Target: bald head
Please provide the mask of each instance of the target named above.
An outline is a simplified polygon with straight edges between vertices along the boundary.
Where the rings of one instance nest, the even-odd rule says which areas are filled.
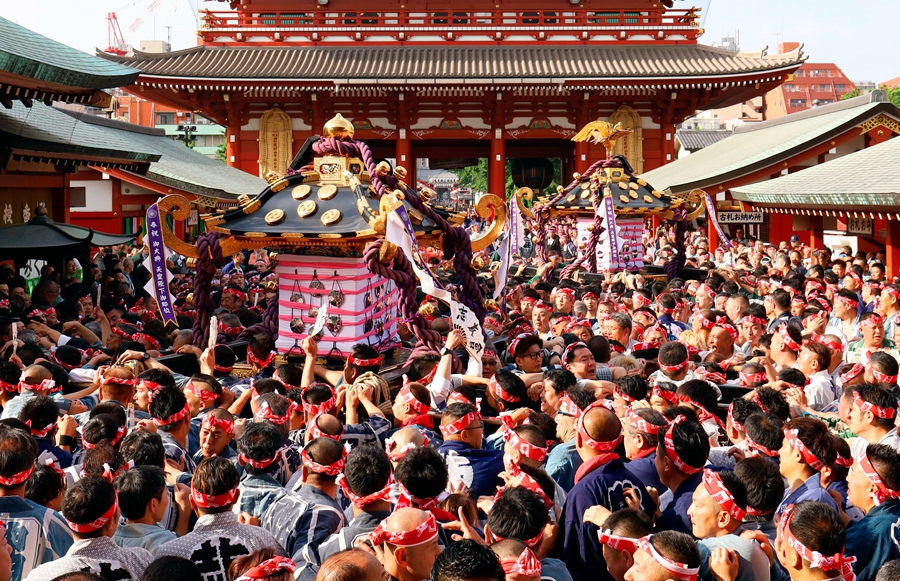
[[[22,377],[24,378],[24,382],[32,385],[36,385],[43,381],[52,379],[52,374],[49,369],[39,365],[33,365],[26,368],[22,373]]]
[[[329,414],[321,414],[313,419],[313,420],[320,431],[326,435],[340,437],[343,432],[343,423],[336,417]],[[305,434],[308,443],[311,438],[312,430],[307,430]]]
[[[602,407],[588,409],[584,415],[584,429],[587,436],[599,442],[611,442],[617,439],[621,433],[622,427],[621,422],[614,412]],[[601,452],[582,444],[583,437],[580,432],[576,438],[576,448],[583,460],[587,460]]]
[[[397,533],[411,531],[428,520],[431,513],[415,508],[408,507],[396,510],[387,520],[387,531],[390,533]]]
[[[400,448],[411,442],[417,447],[421,447],[425,445],[425,437],[421,431],[414,427],[407,427],[399,430],[393,434],[392,439],[394,443],[394,449]]]
[[[335,553],[323,562],[316,576],[316,581],[380,581],[384,571],[383,567],[375,556],[363,550],[354,548]]]

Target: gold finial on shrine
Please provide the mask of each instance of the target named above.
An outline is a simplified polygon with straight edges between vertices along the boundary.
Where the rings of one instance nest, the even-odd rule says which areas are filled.
[[[352,139],[355,131],[352,123],[346,119],[338,112],[334,117],[325,124],[323,132],[323,136],[342,140],[345,139]]]
[[[633,129],[627,129],[623,128],[620,122],[613,125],[606,121],[597,120],[589,123],[578,133],[572,139],[572,141],[581,142],[591,142],[603,145],[607,153],[607,158],[610,158],[615,147],[616,140],[625,135],[633,133]]]
[[[394,170],[393,174],[397,179],[402,180],[406,179],[407,173],[407,169],[402,166],[397,166]]]

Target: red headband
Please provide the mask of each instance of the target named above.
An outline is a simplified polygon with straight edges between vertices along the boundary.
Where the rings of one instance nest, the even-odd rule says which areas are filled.
[[[25,470],[7,477],[0,476],[0,484],[9,487],[18,485],[29,479],[34,470],[35,466],[31,465]]]
[[[247,300],[247,295],[242,291],[238,289],[230,288],[226,288],[222,291],[224,295],[225,294],[229,294],[240,300],[245,301]]]
[[[642,538],[637,541],[638,547],[643,549],[661,566],[673,577],[680,581],[696,581],[699,572],[699,568],[690,568],[685,564],[677,562],[664,556],[658,552],[651,542],[652,535]]]
[[[449,394],[446,401],[446,405],[449,405],[453,403],[464,403],[469,405],[473,405],[480,413],[481,409],[481,404],[482,398],[476,398],[475,403],[469,400],[459,392],[454,391]]]
[[[200,400],[205,403],[214,401],[220,396],[215,393],[216,392],[205,390],[189,380],[187,384],[184,386],[183,390],[191,393]]]
[[[738,332],[736,328],[723,317],[718,317],[715,326],[722,328],[726,331],[731,338],[733,342],[738,341]]]
[[[207,425],[213,427],[218,427],[220,428],[230,435],[234,435],[234,422],[226,419],[221,419],[216,417],[211,414],[206,414],[204,417],[201,425]]]
[[[542,301],[537,301],[534,306],[532,310],[545,310],[552,311],[553,309],[550,305]]]
[[[190,409],[188,404],[186,403],[183,409],[173,414],[166,418],[162,418],[162,419],[154,417],[152,418],[153,422],[156,426],[163,426],[170,425],[176,422],[181,420],[185,417],[190,417]]]
[[[134,386],[141,382],[140,380],[134,379],[126,379],[115,377],[109,377],[101,376],[99,380],[101,385],[108,385],[112,384],[130,386]]]
[[[717,372],[703,367],[695,369],[695,375],[699,378],[718,385],[722,384],[726,382],[726,377],[724,373]]]
[[[740,372],[739,376],[741,387],[758,387],[754,385],[749,384],[756,384],[768,382],[768,377],[766,372],[748,373]]]
[[[229,336],[233,336],[238,335],[246,329],[242,325],[238,325],[234,327],[229,326],[222,322],[219,322],[219,330],[224,334]]]
[[[582,411],[569,396],[568,393],[564,393],[562,397],[561,397],[558,411],[576,418],[581,417]]]
[[[541,574],[541,562],[533,553],[530,548],[526,547],[516,560],[509,559],[502,560],[501,565],[506,575],[517,574],[527,577],[539,577]]]
[[[399,392],[397,398],[398,400],[406,403],[417,413],[421,415],[427,415],[431,408],[429,405],[419,401],[411,391],[409,387],[408,375],[403,375],[403,386]]]
[[[116,435],[109,441],[110,445],[114,445],[123,438],[127,431],[126,426],[122,425],[117,428]],[[85,449],[91,449],[95,447],[96,443],[92,443],[82,438],[82,444]]]
[[[318,425],[318,421],[320,414],[311,419],[309,426],[310,436],[310,440],[322,437],[334,440],[338,442],[342,442],[343,428],[343,423],[341,426],[341,434],[335,435],[327,434],[320,429]]]
[[[301,393],[301,398],[303,410],[312,417],[331,412],[336,406],[336,394],[331,386],[321,383],[314,383]],[[311,387],[316,386],[317,385],[324,385],[328,387],[331,392],[331,397],[327,400],[318,404],[313,404],[306,401],[306,395]]]
[[[18,383],[8,383],[4,381],[0,380],[0,388],[7,392],[14,393],[18,393],[19,389]]]
[[[583,423],[588,411],[601,407],[615,413],[611,408],[611,404],[606,400],[599,400],[594,402],[579,416],[577,428],[584,444],[590,448],[600,452],[609,452],[615,449],[622,439],[621,423],[619,426],[619,432],[616,438],[611,441],[599,441],[592,438],[588,433]]]
[[[801,351],[801,344],[794,340],[790,335],[788,331],[787,323],[782,323],[777,330],[778,333],[781,337],[785,346],[792,351],[797,352]]]
[[[859,328],[862,329],[870,326],[879,325],[883,325],[884,321],[881,316],[873,313],[871,316],[864,320],[860,321]]]
[[[384,487],[380,490],[365,496],[361,496],[354,493],[351,489],[345,476],[342,472],[335,481],[341,488],[345,497],[350,500],[354,507],[361,509],[371,503],[381,501],[390,501],[393,483],[393,477],[391,476]]]
[[[42,429],[36,429],[32,428],[32,423],[30,419],[25,422],[29,428],[32,435],[36,438],[42,438],[47,436],[57,424],[53,422]]]
[[[875,485],[876,489],[873,494],[873,499],[876,505],[880,505],[883,501],[887,500],[900,498],[900,491],[889,489],[884,483],[872,464],[864,450],[858,459],[859,465],[862,471],[870,482]]]
[[[497,380],[495,375],[489,379],[489,388],[496,398],[503,401],[514,403],[520,401],[520,397],[512,395],[503,388]]]
[[[383,358],[379,356],[379,357],[368,359],[363,359],[350,355],[348,358],[348,362],[353,365],[364,368],[367,367],[379,366],[383,363]]]
[[[790,529],[790,525],[796,505],[792,504],[787,507],[782,515],[779,525],[779,535],[783,542],[786,541],[791,548],[800,555],[802,559],[810,562],[810,568],[819,569],[825,571],[840,570],[843,579],[852,579],[856,577],[846,577],[846,571],[852,575],[852,570],[849,566],[856,558],[845,558],[842,551],[830,556],[826,556],[805,546],[793,533]]]
[[[37,384],[27,384],[24,372],[17,387],[21,390],[41,391],[48,390],[54,390],[56,384],[54,380],[50,379],[43,380]]]
[[[155,350],[160,351],[160,343],[156,339],[149,335],[145,333],[140,332],[132,335],[132,340],[138,342],[142,339],[151,345]]]
[[[412,449],[416,448],[416,444],[413,442],[408,442],[398,448],[394,448],[394,440],[388,437],[385,441],[385,451],[387,455],[392,462],[398,462],[408,454]],[[423,446],[428,446],[429,440],[423,433],[424,441]]]
[[[502,436],[505,443],[525,457],[537,462],[542,462],[546,459],[548,451],[546,447],[538,446],[524,440],[515,432],[512,425],[512,421],[508,415],[501,416],[502,426]]]
[[[868,367],[876,381],[886,383],[897,383],[898,375],[888,375],[881,372],[875,369],[870,364]]]
[[[331,464],[325,465],[319,463],[313,460],[306,449],[300,450],[301,457],[304,464],[315,473],[320,474],[326,474],[331,476],[335,476],[343,470],[347,453],[347,448],[345,447],[342,457]]]
[[[815,333],[811,333],[811,338],[813,341],[821,343],[827,346],[833,350],[839,352],[843,352],[843,344],[838,340],[834,339],[830,339],[826,336]]]
[[[192,481],[190,494],[192,502],[197,506],[203,508],[211,509],[224,507],[233,504],[236,500],[238,496],[238,487],[234,488],[225,493],[218,495],[208,495],[200,492],[194,487]]]
[[[839,378],[842,385],[847,383],[856,377],[860,375],[864,371],[865,367],[861,363],[856,363],[846,372],[840,375]]]
[[[267,356],[265,360],[259,359],[248,347],[247,354],[247,360],[250,362],[255,364],[261,369],[268,367],[275,359],[277,355],[275,351],[270,351]]]
[[[292,412],[298,407],[296,403],[290,400],[286,413],[283,415],[278,415],[274,413],[268,403],[267,401],[259,405],[256,416],[261,419],[267,420],[276,425],[283,425],[290,420]]]
[[[824,468],[825,464],[811,452],[808,448],[799,438],[797,429],[791,429],[785,428],[783,430],[785,437],[793,448],[801,452],[804,461],[812,468],[816,471],[820,471]]]
[[[402,547],[413,547],[421,545],[434,540],[438,535],[438,527],[437,522],[433,514],[429,513],[427,519],[411,531],[388,532],[388,519],[382,520],[371,534],[371,540],[374,545],[381,545],[386,543]]]
[[[674,373],[679,371],[685,368],[688,363],[690,355],[682,362],[677,364],[669,365],[659,362],[658,363],[659,368],[665,372]]]
[[[674,444],[672,433],[675,427],[688,419],[683,415],[678,415],[671,423],[671,429],[668,430],[664,438],[664,448],[668,457],[679,470],[685,474],[690,475],[695,474],[704,468],[691,466],[686,463],[679,457]]]
[[[881,407],[871,402],[863,400],[859,393],[860,392],[853,390],[854,403],[860,408],[861,412],[872,412],[876,417],[884,419],[891,419],[895,416],[896,410],[895,408],[889,408]],[[893,379],[896,381],[896,375]]]
[[[240,452],[238,458],[240,463],[244,464],[248,464],[254,468],[259,469],[264,469],[268,467],[278,460],[281,455],[281,448],[271,457],[260,460],[251,459]]]
[[[650,395],[658,397],[665,400],[674,405],[678,405],[678,397],[676,391],[667,390],[662,388],[657,384],[652,385]]]
[[[719,474],[708,469],[704,469],[702,477],[702,482],[707,492],[713,499],[717,503],[734,519],[741,524],[746,515],[746,511],[737,505],[732,493],[728,490]]]
[[[128,334],[128,333],[121,329],[117,327],[112,327],[111,330],[114,333],[128,340],[132,340],[133,339],[133,335]]]
[[[520,300],[520,304],[533,304],[538,300],[532,297],[524,296]],[[507,300],[511,300],[511,298],[515,290],[506,295]]]
[[[297,566],[291,559],[280,556],[275,556],[246,571],[246,572],[234,581],[254,581],[267,578],[281,571],[285,571],[292,573],[296,571]]]
[[[113,517],[118,507],[118,499],[116,494],[114,501],[107,511],[103,513],[99,518],[87,523],[75,523],[67,519],[66,521],[72,531],[83,534],[92,533],[104,527]]]
[[[568,297],[574,301],[576,294],[574,290],[570,288],[565,287],[556,289],[556,294],[563,294]]]
[[[481,415],[476,409],[459,418],[450,424],[440,426],[441,432],[445,439],[461,432],[471,423],[481,419]]]
[[[563,364],[566,364],[568,359],[569,354],[573,352],[576,348],[587,348],[586,344],[580,341],[571,344],[566,347],[561,356],[561,360]]]
[[[231,366],[224,366],[216,364],[215,366],[214,364],[214,370],[223,373],[230,373],[233,369],[233,365]]]
[[[516,464],[511,464],[508,472],[509,476],[518,479],[520,486],[529,490],[540,496],[545,505],[548,510],[553,507],[554,503],[547,495],[541,487],[541,486],[533,477],[521,470],[520,466]],[[504,486],[499,488],[496,493],[492,502],[495,503],[499,500],[502,494],[508,487]]]
[[[665,427],[651,423],[644,419],[631,408],[626,409],[625,417],[634,429],[640,432],[652,435],[658,435],[659,431]]]
[[[612,534],[611,530],[598,530],[598,539],[601,544],[606,545],[615,550],[620,551],[627,551],[633,553],[638,549],[638,539],[615,535]]]
[[[599,296],[594,293],[589,291],[584,293],[583,293],[580,300],[584,300],[586,298],[592,298],[596,300],[599,300]]]
[[[732,401],[729,405],[727,412],[727,419],[731,422],[732,426],[740,432],[745,432],[744,427],[742,423],[737,422],[733,414],[734,402]]]

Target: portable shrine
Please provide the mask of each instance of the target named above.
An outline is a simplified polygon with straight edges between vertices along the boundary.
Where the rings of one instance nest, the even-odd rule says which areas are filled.
[[[416,297],[417,281],[407,258],[384,238],[388,212],[404,207],[418,246],[439,245],[463,280],[457,299],[483,315],[483,300],[470,262],[474,252],[484,249],[499,235],[505,216],[505,205],[499,197],[485,194],[476,205],[476,212],[484,218],[494,214],[490,229],[473,241],[461,226],[466,213],[453,213],[431,206],[427,189],[417,192],[404,182],[406,169],[375,160],[366,144],[353,138],[354,126],[339,114],[325,125],[323,135],[308,139],[284,173],[269,172],[267,187],[255,197],[241,196],[239,208],[203,216],[209,232],[193,247],[178,239],[166,226],[162,227],[166,245],[178,253],[197,259],[194,293],[197,315],[194,328],[195,339],[203,343],[212,307],[210,296],[212,275],[238,250],[266,248],[278,251],[277,293],[267,306],[262,323],[246,329],[239,339],[245,339],[262,330],[277,337],[277,348],[281,355],[302,355],[300,343],[313,329],[320,314],[324,319],[319,348],[320,356],[337,358],[349,356],[354,344],[365,343],[384,353],[398,346],[397,323],[403,320],[428,349],[439,349],[438,340],[420,319]],[[160,214],[185,219],[189,203],[180,196],[168,196],[159,202]]]

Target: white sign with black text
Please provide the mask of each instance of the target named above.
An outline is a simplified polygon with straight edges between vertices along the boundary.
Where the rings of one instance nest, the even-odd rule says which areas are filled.
[[[720,223],[731,224],[760,224],[764,222],[764,212],[720,212],[716,215]]]

